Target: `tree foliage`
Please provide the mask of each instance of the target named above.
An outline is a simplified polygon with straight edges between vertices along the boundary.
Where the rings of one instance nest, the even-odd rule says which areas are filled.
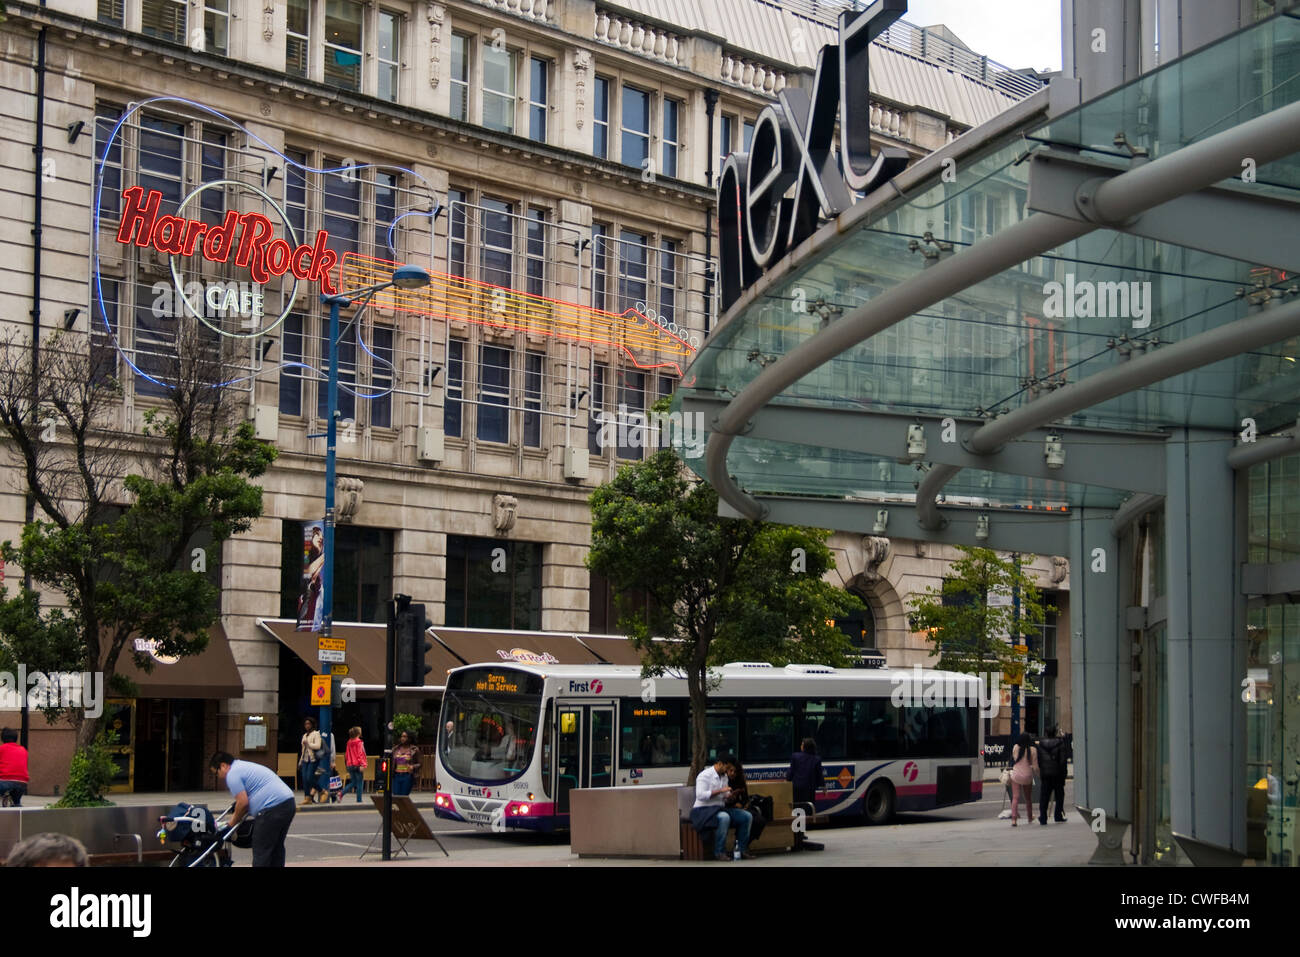
[[[197,543],[218,551],[225,540],[247,529],[262,512],[262,489],[248,481],[265,473],[277,455],[274,446],[256,439],[250,422],[241,421],[239,403],[228,389],[211,385],[227,379],[228,347],[192,325],[178,327],[175,360],[165,373],[170,386],[158,407],[145,412],[142,434],[123,429],[121,391],[113,375],[115,355],[74,334],[56,333],[41,342],[39,368],[33,371],[30,340],[14,330],[0,343],[0,427],[38,512],[23,528],[20,542],[0,545],[5,562],[17,563],[38,584],[61,594],[64,609],[48,608],[26,587],[12,597],[0,592],[0,634],[10,657],[51,670],[103,671],[106,686],[125,689],[114,677],[130,640],[154,640],[157,653],[178,656],[197,654],[207,646],[207,630],[219,617],[219,588],[199,571],[209,556],[191,557]],[[95,727],[73,712],[83,750],[94,741]],[[137,668],[151,670],[153,658],[131,648]]]
[[[1045,603],[1034,581],[1012,559],[1001,559],[993,549],[957,545],[963,556],[950,565],[950,574],[939,589],[931,587],[912,596],[909,604],[914,629],[926,632],[940,669],[969,673],[997,670],[1021,684],[1026,666],[1040,657],[1017,652],[1008,639],[1014,630],[1019,636],[1018,645],[1039,635],[1048,613],[1056,610]],[[1017,624],[1011,599],[1016,588],[1019,592],[1019,619]]]
[[[597,489],[590,498],[593,513],[592,546],[586,565],[610,581],[620,615],[619,626],[643,655],[644,675],[684,674],[689,686],[693,716],[692,779],[708,760],[705,716],[708,689],[717,685],[708,668],[732,660],[760,660],[779,665],[796,662],[843,666],[851,643],[830,621],[862,606],[857,598],[823,580],[822,575],[835,565],[825,541],[830,532],[718,517],[718,494],[707,484],[689,481],[674,450],[664,448],[645,461],[623,467],[613,481]]]

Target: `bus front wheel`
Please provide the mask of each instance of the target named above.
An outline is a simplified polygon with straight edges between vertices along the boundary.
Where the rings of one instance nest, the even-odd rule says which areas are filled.
[[[887,823],[893,816],[895,808],[895,793],[893,787],[886,781],[878,781],[869,788],[863,803],[863,811],[866,822],[873,825],[879,825]]]

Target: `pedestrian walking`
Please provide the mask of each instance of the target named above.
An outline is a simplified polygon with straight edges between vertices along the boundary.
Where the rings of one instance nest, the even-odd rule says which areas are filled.
[[[304,718],[304,732],[301,739],[299,762],[299,777],[304,796],[303,805],[313,804],[316,787],[317,754],[321,747],[321,735],[316,731],[314,721],[310,718]]]
[[[1044,827],[1047,823],[1047,812],[1050,801],[1054,797],[1056,802],[1054,818],[1055,822],[1063,823],[1067,821],[1063,808],[1065,782],[1067,767],[1068,744],[1060,734],[1058,728],[1054,726],[1048,730],[1048,736],[1039,742],[1038,755],[1041,789],[1039,813],[1039,823]]]
[[[345,765],[349,778],[342,791],[342,796],[346,795],[350,789],[355,790],[357,804],[361,803],[364,780],[364,769],[367,763],[367,758],[362,737],[362,731],[360,727],[352,727],[349,731],[349,737],[345,753]]]
[[[1027,733],[1022,733],[1018,744],[1013,748],[1011,776],[1012,800],[1012,826],[1017,827],[1019,800],[1023,791],[1027,814],[1032,815],[1032,784],[1035,776],[1038,772],[1038,749],[1033,746],[1033,738]]]

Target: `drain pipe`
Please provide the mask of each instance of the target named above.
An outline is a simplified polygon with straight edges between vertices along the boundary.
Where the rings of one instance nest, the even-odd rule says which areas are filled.
[[[34,407],[38,395],[39,379],[41,312],[43,193],[46,58],[47,46],[47,28],[42,26],[37,38],[36,93],[34,159],[34,220],[31,232],[33,239],[32,308],[30,312],[32,332],[31,352],[32,372],[32,398]],[[20,710],[20,743],[28,748],[29,712],[24,688]],[[35,518],[35,500],[30,493],[26,496],[25,519],[29,525]],[[30,589],[33,583],[30,572],[24,568],[24,587]],[[45,0],[41,0],[40,7],[45,8]]]
[[[704,340],[709,336],[713,300],[714,270],[712,259],[712,236],[715,202],[706,207],[706,247],[705,251],[706,267],[704,302]],[[706,183],[711,189],[715,188],[714,177],[714,117],[719,94],[715,88],[705,89],[706,113],[708,121]]]

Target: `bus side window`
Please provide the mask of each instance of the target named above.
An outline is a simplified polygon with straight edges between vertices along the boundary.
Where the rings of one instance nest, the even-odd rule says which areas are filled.
[[[552,751],[553,719],[550,700],[544,704],[545,717],[542,744],[541,770],[543,791],[548,798],[551,794]]]
[[[857,759],[889,758],[899,756],[899,721],[901,709],[895,708],[888,697],[860,699],[853,702],[851,733],[852,748],[850,757]]]

